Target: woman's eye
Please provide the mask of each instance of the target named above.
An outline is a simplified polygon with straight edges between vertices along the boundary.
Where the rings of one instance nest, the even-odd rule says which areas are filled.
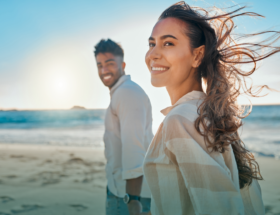
[[[156,45],[153,43],[149,43],[149,47],[154,47]]]
[[[166,46],[173,46],[173,44],[169,42],[167,42],[163,45]]]

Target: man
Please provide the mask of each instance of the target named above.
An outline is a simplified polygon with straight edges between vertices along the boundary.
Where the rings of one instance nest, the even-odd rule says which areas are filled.
[[[118,44],[109,39],[107,40],[101,40],[95,47],[94,52],[98,69],[99,76],[104,85],[110,89],[111,101],[106,113],[105,120],[105,132],[104,136],[105,150],[105,156],[107,160],[106,169],[106,175],[108,183],[107,189],[106,210],[106,215],[139,215],[141,211],[146,212],[150,211],[150,199],[151,195],[146,182],[143,176],[142,166],[144,157],[150,143],[153,137],[152,130],[152,120],[151,105],[148,97],[141,87],[132,81],[129,75],[126,75],[124,70],[126,65],[123,59],[124,55],[123,50]]]

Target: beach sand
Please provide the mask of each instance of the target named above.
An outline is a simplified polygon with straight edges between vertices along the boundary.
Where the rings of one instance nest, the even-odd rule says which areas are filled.
[[[98,149],[78,147],[31,146],[19,145],[6,145],[0,144],[0,215],[11,215],[15,214],[30,215],[74,215],[78,214],[85,215],[100,215],[105,214],[105,194],[106,182],[104,169],[105,165],[105,161],[104,154],[102,149]]]
[[[0,215],[12,215],[16,214],[29,215],[95,215],[105,215],[106,181],[104,169],[105,165],[105,161],[103,149],[89,148],[84,147],[40,146],[16,145],[0,144]],[[280,214],[280,160],[269,158],[257,157],[262,173],[265,180],[260,182],[262,188],[263,198],[266,206],[267,214]]]

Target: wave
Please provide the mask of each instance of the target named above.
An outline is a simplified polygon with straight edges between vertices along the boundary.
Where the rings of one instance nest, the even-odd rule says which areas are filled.
[[[9,144],[23,144],[46,145],[77,146],[104,147],[103,139],[104,127],[100,126],[99,128],[86,128],[88,129],[74,127],[76,128],[51,129],[47,128],[37,129],[36,130],[32,129],[0,129],[0,143]]]

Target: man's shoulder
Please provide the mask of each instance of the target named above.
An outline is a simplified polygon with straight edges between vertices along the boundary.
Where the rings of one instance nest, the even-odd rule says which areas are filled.
[[[112,97],[112,107],[116,108],[124,105],[124,106],[128,105],[132,107],[133,106],[143,106],[147,107],[151,105],[148,95],[145,92],[139,85],[132,81],[126,81],[126,82],[119,86],[114,93]]]
[[[143,89],[136,83],[131,80],[127,80],[129,81],[126,81],[116,89],[114,97],[118,98],[131,97],[136,97],[134,96],[141,97],[147,97],[147,95]]]

